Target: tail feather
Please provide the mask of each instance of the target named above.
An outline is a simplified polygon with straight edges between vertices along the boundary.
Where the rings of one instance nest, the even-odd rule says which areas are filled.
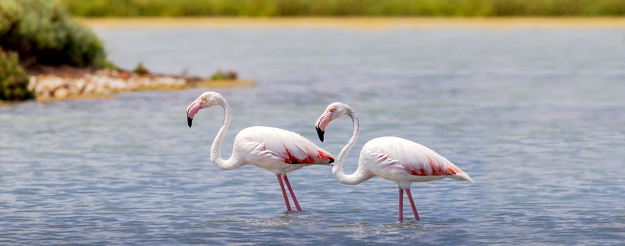
[[[456,174],[452,176],[451,177],[451,178],[462,181],[467,181],[471,183],[474,183],[473,179],[466,173],[465,172],[461,172]]]
[[[462,181],[467,181],[471,183],[474,183],[473,179],[466,173],[462,170],[449,161],[445,166],[445,173],[451,177],[451,178]]]

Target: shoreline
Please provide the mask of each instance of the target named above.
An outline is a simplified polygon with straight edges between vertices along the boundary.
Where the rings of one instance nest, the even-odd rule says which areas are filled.
[[[250,80],[217,80],[205,79],[197,77],[191,77],[157,74],[139,74],[132,72],[120,70],[93,70],[64,67],[57,68],[46,68],[51,71],[35,74],[31,74],[30,77],[29,89],[35,92],[37,102],[55,100],[68,100],[103,99],[114,98],[116,94],[123,92],[142,91],[177,90],[195,88],[238,88],[254,86],[254,81]]]
[[[298,28],[325,29],[329,28],[375,30],[400,29],[456,28],[481,28],[500,29],[523,28],[625,28],[625,17],[471,17],[351,17],[219,17],[132,17],[128,18],[73,18],[79,23],[94,28],[115,29],[158,28]]]

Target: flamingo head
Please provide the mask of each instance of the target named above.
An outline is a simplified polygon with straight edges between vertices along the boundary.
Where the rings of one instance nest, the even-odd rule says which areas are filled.
[[[339,102],[334,102],[328,106],[322,115],[317,120],[315,125],[318,136],[321,142],[325,141],[324,140],[324,136],[325,130],[330,121],[334,120],[340,117],[349,113],[349,108],[346,104]]]
[[[221,104],[223,100],[222,94],[216,92],[210,91],[205,92],[192,102],[187,108],[187,114],[188,126],[191,127],[192,125],[192,121],[195,115],[202,109]]]

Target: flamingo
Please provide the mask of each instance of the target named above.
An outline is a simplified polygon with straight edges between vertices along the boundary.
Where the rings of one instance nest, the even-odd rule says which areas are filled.
[[[283,178],[297,211],[302,211],[288,179],[287,173],[311,164],[331,165],[335,158],[330,153],[317,146],[309,140],[296,133],[273,127],[255,126],[243,129],[236,135],[233,146],[233,151],[229,159],[223,159],[220,152],[223,139],[230,123],[231,116],[229,104],[219,92],[207,91],[200,96],[187,107],[187,118],[189,127],[191,127],[194,116],[202,109],[217,105],[221,106],[225,113],[223,124],[213,142],[211,149],[211,162],[221,170],[232,170],[248,164],[263,168],[273,173],[277,176],[288,212],[292,209],[284,187]]]
[[[427,182],[442,179],[449,177],[458,180],[463,180],[474,183],[470,176],[445,158],[427,147],[409,140],[397,137],[388,136],[372,139],[363,146],[359,158],[357,170],[351,174],[345,174],[343,162],[346,156],[357,140],[359,133],[359,120],[355,112],[346,103],[336,102],[329,105],[316,122],[315,126],[320,139],[323,143],[325,130],[329,122],[345,115],[349,116],[353,122],[353,134],[346,146],[341,150],[336,163],[331,171],[341,184],[356,185],[377,176],[397,183],[399,190],[399,221],[403,221],[403,192],[405,191],[411,205],[412,210],[416,220],[420,220],[410,189],[412,182]]]

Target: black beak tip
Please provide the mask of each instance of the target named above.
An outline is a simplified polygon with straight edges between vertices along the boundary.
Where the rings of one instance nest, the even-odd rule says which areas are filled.
[[[324,140],[324,131],[322,130],[318,127],[316,127],[316,130],[319,138],[322,143]]]
[[[188,125],[191,129],[192,123],[192,121],[193,119],[189,117],[187,117]]]

